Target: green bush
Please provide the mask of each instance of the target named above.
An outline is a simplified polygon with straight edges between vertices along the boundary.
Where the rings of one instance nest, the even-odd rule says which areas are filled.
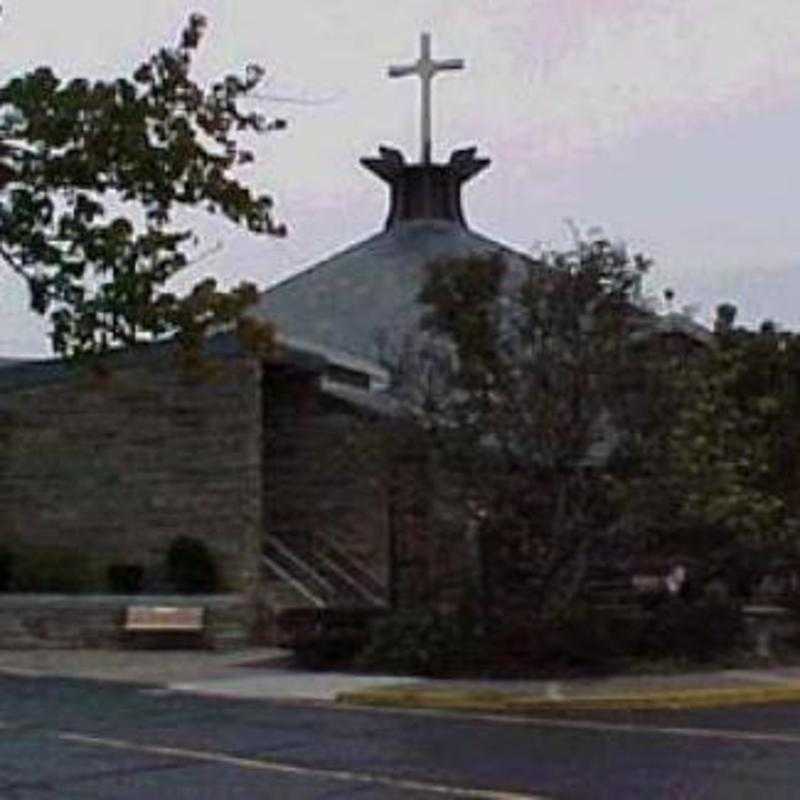
[[[340,632],[332,635],[324,635],[314,638],[305,639],[293,646],[292,664],[298,668],[313,670],[328,670],[349,667],[363,645],[363,636],[349,635]]]
[[[687,662],[704,663],[733,652],[743,644],[744,625],[739,606],[735,603],[702,598],[691,600],[669,597],[646,610],[625,609],[624,613],[607,611],[586,606],[577,607],[553,620],[531,627],[529,663],[544,668],[575,669],[579,671],[604,671],[623,668],[638,660],[673,659]],[[502,649],[494,646],[495,660],[502,660]]]
[[[368,643],[357,658],[357,666],[368,669],[387,671],[395,673],[435,676],[470,674],[479,670],[483,659],[482,637],[478,634],[468,618],[455,615],[440,615],[428,610],[409,610],[396,613],[378,621],[371,626]]]
[[[607,670],[619,665],[635,650],[643,623],[639,619],[615,616],[587,607],[578,607],[551,619],[541,620],[530,614],[503,617],[487,625],[487,633],[483,634],[468,615],[439,615],[430,611],[418,610],[397,613],[372,625],[368,645],[358,656],[357,663],[362,668],[428,676],[466,676],[519,677],[560,671],[590,672]]]
[[[15,554],[8,547],[0,547],[0,592],[8,592],[11,588],[13,571],[15,560]]]
[[[370,628],[376,619],[385,615],[384,609],[350,608],[326,608],[312,611],[308,609],[286,609],[279,614],[280,625],[287,634],[287,642],[293,650],[293,662],[299,667],[318,670],[346,668],[352,665],[356,655],[366,646]]]
[[[141,591],[144,575],[144,569],[140,564],[124,563],[113,563],[108,566],[107,573],[107,580],[109,589],[112,593],[119,594],[135,594]]]
[[[20,550],[15,556],[12,565],[9,588],[13,591],[36,593],[80,593],[94,591],[100,589],[102,584],[98,577],[96,564],[85,552],[65,547],[52,547],[48,548],[28,548]]]
[[[705,662],[734,651],[742,645],[744,633],[744,623],[740,609],[737,603],[700,599],[692,602],[679,598],[669,598],[652,610],[648,625],[643,633],[638,655],[647,658],[659,658],[668,657],[697,662]]]
[[[166,557],[166,569],[168,579],[178,593],[189,594],[210,594],[218,590],[218,576],[216,564],[212,555],[205,543],[197,539],[186,536],[174,538],[169,547]]]
[[[636,648],[643,621],[635,614],[622,615],[586,605],[580,605],[548,618],[538,618],[531,614],[499,620],[492,626],[487,648],[490,661],[489,673],[499,676],[520,676],[524,675],[573,672],[578,673],[607,671],[621,666]]]
[[[549,619],[536,618],[533,614],[508,615],[486,625],[486,635],[479,635],[467,616],[437,614],[427,610],[403,611],[378,621],[371,628],[367,645],[357,658],[357,666],[373,670],[429,676],[468,676],[516,677],[553,674],[581,674],[613,671],[630,667],[634,662],[668,658],[688,662],[703,663],[736,651],[743,643],[744,626],[739,607],[735,603],[714,601],[706,598],[690,601],[678,598],[667,598],[647,611],[633,607],[612,611],[581,604]]]

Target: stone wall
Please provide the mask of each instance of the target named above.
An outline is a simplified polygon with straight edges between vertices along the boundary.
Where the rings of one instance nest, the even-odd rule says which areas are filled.
[[[58,649],[175,646],[196,646],[219,649],[240,647],[257,638],[258,619],[248,597],[242,595],[186,596],[171,596],[51,595],[0,595],[0,649]],[[135,605],[181,607],[202,607],[205,612],[204,630],[196,634],[126,632],[124,628],[126,609]]]
[[[255,581],[262,522],[262,436],[261,365],[253,359],[228,357],[214,374],[202,380],[188,378],[168,348],[151,347],[112,361],[103,374],[52,363],[5,369],[0,390],[0,543],[13,547],[69,547],[87,555],[101,571],[111,562],[141,563],[146,568],[151,589],[160,589],[159,574],[170,541],[181,534],[203,540],[217,557],[226,590],[249,591]]]

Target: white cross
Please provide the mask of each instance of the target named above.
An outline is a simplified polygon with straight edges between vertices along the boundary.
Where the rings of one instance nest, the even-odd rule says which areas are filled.
[[[421,56],[413,65],[397,66],[390,66],[387,71],[390,78],[407,76],[413,74],[419,75],[422,87],[421,98],[421,160],[428,165],[431,161],[431,81],[437,72],[448,70],[464,69],[464,63],[462,59],[451,59],[439,61],[433,60],[430,53],[430,33],[422,33],[421,38]]]

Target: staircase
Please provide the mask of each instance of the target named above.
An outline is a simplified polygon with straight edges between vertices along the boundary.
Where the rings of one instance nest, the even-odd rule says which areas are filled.
[[[357,560],[330,537],[319,534],[292,531],[267,533],[263,541],[262,562],[266,593],[273,612],[274,631],[272,637],[276,644],[297,648],[320,641],[359,638],[365,637],[369,620],[385,612],[387,605],[387,589],[365,564]]]

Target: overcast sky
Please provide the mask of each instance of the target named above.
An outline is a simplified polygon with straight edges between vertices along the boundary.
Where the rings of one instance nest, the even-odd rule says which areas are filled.
[[[420,31],[430,30],[435,58],[464,58],[467,70],[437,76],[434,83],[434,156],[445,160],[452,148],[474,144],[494,163],[465,190],[465,208],[472,228],[527,251],[540,242],[559,247],[569,242],[565,217],[585,229],[595,226],[656,258],[650,291],[675,288],[677,305],[698,304],[700,319],[708,318],[719,301],[735,301],[745,322],[771,317],[789,328],[800,327],[800,196],[800,1],[792,0],[297,0],[287,3],[264,0],[7,0],[0,30],[0,81],[46,62],[64,77],[127,75],[151,51],[174,40],[191,11],[203,11],[211,23],[196,65],[196,77],[206,81],[256,60],[268,69],[263,110],[289,120],[289,128],[257,143],[258,162],[245,177],[275,197],[278,218],[290,227],[287,240],[253,238],[223,225],[202,228],[223,249],[201,262],[187,279],[213,273],[226,285],[245,279],[266,285],[382,228],[386,207],[385,187],[357,164],[382,143],[401,147],[412,160],[419,154],[417,79],[387,80],[385,67],[417,58]],[[0,355],[45,355],[44,327],[27,310],[26,293],[10,276],[0,276]]]

